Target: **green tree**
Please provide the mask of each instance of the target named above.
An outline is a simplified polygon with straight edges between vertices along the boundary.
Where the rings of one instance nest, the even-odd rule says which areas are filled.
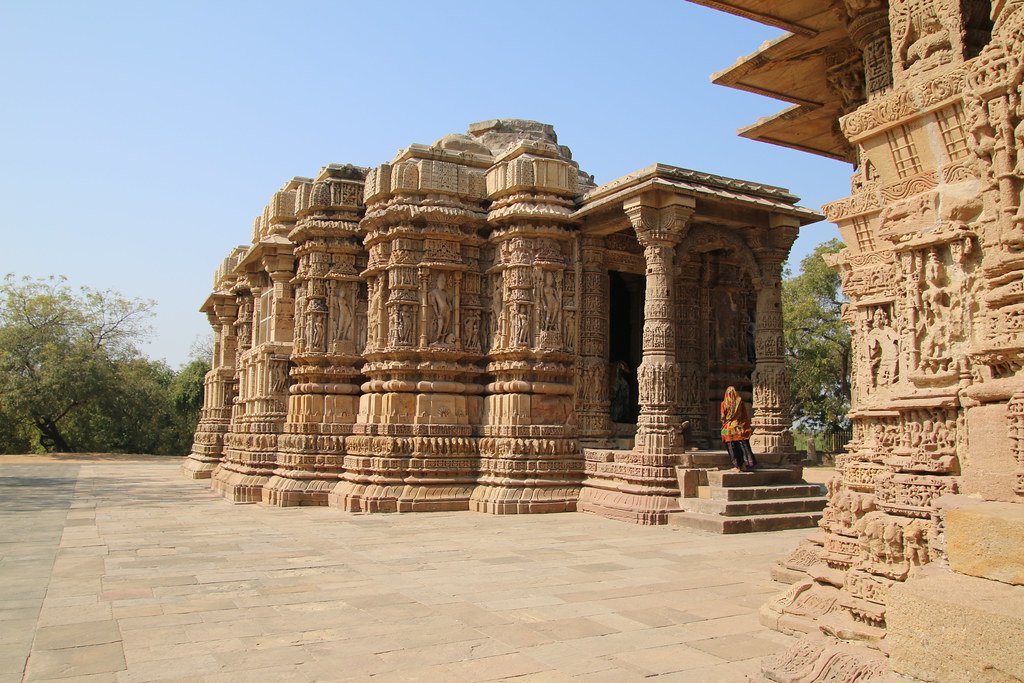
[[[795,424],[814,432],[847,428],[850,399],[851,343],[849,328],[842,320],[842,307],[845,301],[841,291],[840,275],[825,263],[822,255],[838,253],[845,245],[836,238],[820,245],[800,262],[800,275],[785,278],[782,288],[782,296],[786,346],[786,361],[790,379]]]
[[[147,334],[146,320],[151,314],[153,303],[129,298],[114,292],[81,288],[75,291],[61,278],[35,279],[7,276],[0,287],[0,410],[18,434],[30,434],[41,449],[62,451],[89,450],[102,445],[104,450],[124,450],[133,445],[122,437],[132,420],[140,418],[138,402],[153,399],[153,383],[159,384],[148,361],[142,358],[135,344]],[[3,444],[6,451],[26,444],[16,442]],[[115,428],[118,415],[122,424]]]

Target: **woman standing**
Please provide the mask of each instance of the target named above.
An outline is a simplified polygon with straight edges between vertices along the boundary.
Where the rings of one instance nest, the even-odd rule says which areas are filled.
[[[757,468],[756,462],[749,443],[749,439],[752,433],[748,408],[734,387],[729,385],[720,407],[721,427],[722,439],[726,444],[733,466],[733,471],[751,471]]]

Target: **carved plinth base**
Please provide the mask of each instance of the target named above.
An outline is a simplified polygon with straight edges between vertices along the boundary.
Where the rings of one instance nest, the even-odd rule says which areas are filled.
[[[211,480],[211,489],[233,502],[244,503],[258,502],[262,500],[262,488],[273,474],[276,454],[277,434],[270,433],[254,434],[228,434],[225,440],[225,457],[212,473]]]
[[[255,503],[262,501],[262,489],[268,480],[270,475],[255,474],[233,471],[222,464],[214,472],[211,478],[211,487],[214,491],[235,503]]]
[[[469,499],[474,487],[470,484],[402,485],[364,484],[343,481],[338,483],[328,495],[328,505],[352,512],[367,512],[372,513],[462,511],[469,509]]]
[[[676,471],[680,456],[670,455],[650,455],[633,451],[609,451],[585,449],[585,477],[577,510],[596,514],[613,519],[643,524],[666,524],[670,513],[679,511],[679,488]]]
[[[776,561],[771,570],[771,575],[774,580],[782,583],[791,584],[808,580],[808,569],[822,561],[821,558],[823,550],[822,545],[824,541],[816,534],[801,542],[790,554]]]
[[[594,488],[585,480],[577,507],[580,512],[592,513],[611,519],[641,524],[654,525],[667,524],[670,514],[678,511],[678,497],[653,495],[641,495],[612,490]]]
[[[763,676],[777,683],[793,683],[867,681],[892,674],[886,658],[876,651],[846,644],[819,634],[814,634],[803,638],[783,653],[766,657],[761,662]]]
[[[343,467],[344,436],[333,434],[306,434],[284,433],[279,439],[279,445],[282,450],[277,457],[277,467],[263,488],[262,503],[285,507],[303,505],[321,506],[328,504],[327,496],[339,481]],[[338,431],[350,428],[346,425],[324,425]],[[295,425],[286,425],[286,429],[295,427]]]
[[[559,486],[529,486],[513,487],[504,485],[478,485],[474,490],[469,503],[469,509],[476,512],[496,514],[532,514],[576,511],[580,490],[579,485]]]
[[[348,454],[344,457],[341,479],[328,496],[328,505],[354,512],[396,512],[469,510],[469,499],[477,479],[476,440],[468,435],[469,430],[457,425],[386,425],[356,425],[357,431],[405,431],[411,434],[405,438],[379,435],[357,434],[346,439]],[[453,436],[432,436],[430,432],[453,433]]]
[[[221,461],[220,457],[206,457],[193,452],[185,458],[180,470],[182,475],[188,478],[195,479],[207,479],[211,478],[213,472]]]
[[[264,504],[275,505],[280,507],[301,506],[324,506],[328,504],[328,495],[338,483],[337,475],[329,477],[316,477],[307,473],[296,471],[276,474],[268,479],[261,489],[261,499]]]
[[[577,441],[573,438],[562,438],[566,430],[561,426],[529,425],[506,425],[484,427],[486,436],[479,441],[480,462],[478,484],[470,500],[470,510],[495,514],[522,514],[575,511],[584,468]]]

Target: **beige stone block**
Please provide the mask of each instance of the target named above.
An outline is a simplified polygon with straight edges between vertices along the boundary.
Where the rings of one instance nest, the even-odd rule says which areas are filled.
[[[1004,682],[1024,680],[1024,659],[1021,655],[1021,644],[1024,640],[1024,588],[945,571],[938,567],[928,566],[889,591],[886,616],[891,665],[895,671],[918,679],[951,683]]]
[[[1010,439],[1005,403],[973,407],[966,411],[970,452],[961,458],[962,475],[960,481],[960,492],[967,495],[976,495],[988,500],[1013,501],[1017,499],[1013,491],[1014,473],[1017,467],[1013,454],[1013,446]]]
[[[33,650],[25,676],[25,681],[67,678],[77,678],[94,674],[112,673],[125,670],[125,660],[121,646],[117,643],[103,644],[54,650]]]
[[[45,650],[49,649],[72,648],[84,646],[120,642],[121,636],[117,622],[113,620],[107,620],[41,627],[37,629],[34,644],[34,648]]]
[[[950,566],[955,572],[992,580],[1024,586],[1024,505],[998,502],[979,501],[959,496],[947,496],[938,500],[944,512],[947,553]]]

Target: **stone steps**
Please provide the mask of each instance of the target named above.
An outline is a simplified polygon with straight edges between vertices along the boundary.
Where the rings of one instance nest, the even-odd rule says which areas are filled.
[[[815,527],[827,502],[819,485],[803,482],[799,469],[777,468],[765,468],[750,472],[734,472],[730,470],[715,470],[707,473],[708,485],[701,488],[699,497],[679,498],[680,510],[669,515],[669,524],[718,533],[744,533]]]
[[[731,487],[768,486],[792,484],[803,484],[800,470],[784,468],[765,468],[749,472],[734,472],[730,470],[716,470],[708,473],[708,484],[712,487]]]
[[[733,501],[713,498],[705,499],[700,498],[680,499],[680,506],[684,512],[724,515],[729,517],[759,515],[784,514],[798,512],[820,512],[828,501],[825,497],[816,495],[812,497],[768,498],[763,498],[752,500]]]
[[[817,484],[791,484],[778,486],[758,487],[733,487],[729,488],[717,487],[709,487],[709,498],[734,501],[745,500],[758,500],[765,497],[772,499],[805,498],[813,497],[822,495],[821,486]]]
[[[752,515],[746,516],[729,516],[691,512],[677,512],[668,516],[667,524],[722,534],[764,532],[790,529],[815,527],[821,516],[820,512]]]

